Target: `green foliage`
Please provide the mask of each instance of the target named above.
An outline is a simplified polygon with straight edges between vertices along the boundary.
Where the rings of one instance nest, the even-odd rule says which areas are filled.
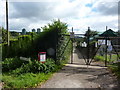
[[[89,33],[89,37],[95,37],[93,36],[98,35],[98,32],[96,31],[90,30]],[[85,36],[87,36],[88,35],[88,31],[86,31]]]
[[[56,70],[57,70],[56,67],[56,66],[53,60],[51,59],[47,59],[46,63],[40,63],[40,62],[35,60],[33,61],[29,61],[29,63],[28,64],[24,64],[19,68],[18,68],[11,73],[19,75],[21,74],[26,73],[39,73],[37,72],[43,73],[41,72],[45,73],[52,72]]]
[[[6,58],[2,63],[2,71],[5,72],[12,71],[10,70],[15,70],[17,68],[21,67],[23,63],[26,63],[26,61],[23,61],[16,57],[17,58]]]
[[[104,61],[104,57],[102,56],[97,55],[93,58],[97,61]]]
[[[120,77],[120,62],[116,62],[118,63],[114,63],[107,66],[112,70],[112,72],[116,74],[116,77],[117,75],[119,79]],[[94,59],[100,61],[104,61],[105,60],[103,56],[100,56],[96,55]],[[109,60],[109,56],[107,59],[108,61],[106,62],[117,61],[115,60]],[[114,54],[113,56],[115,56]]]
[[[22,35],[18,37],[18,40],[11,40],[10,42],[10,46],[7,46],[7,44],[4,44],[3,47],[2,52],[3,50],[3,61],[6,58],[15,57],[15,56],[19,57],[21,56],[25,57],[29,57],[37,59],[37,56],[38,52],[48,52],[46,51],[50,48],[53,48],[56,52],[57,53],[52,56],[49,56],[47,53],[47,58],[54,58],[52,59],[56,60],[56,56],[57,57],[58,62],[61,59],[63,59],[64,60],[66,56],[65,53],[66,51],[70,51],[70,47],[69,50],[67,50],[68,46],[66,46],[66,44],[68,41],[70,39],[62,34],[68,34],[67,29],[67,24],[60,21],[61,20],[57,20],[55,21],[54,19],[53,23],[49,24],[48,25],[48,26],[43,27],[43,32],[42,32],[38,34],[34,33],[29,33],[32,35]],[[63,50],[64,47],[64,52]],[[60,58],[61,57],[62,57],[64,58]],[[57,56],[55,55],[59,55]],[[68,53],[69,55],[69,52]],[[63,56],[60,56],[61,55]]]
[[[2,81],[4,81],[5,85],[4,84],[3,88],[28,88],[35,87],[40,84],[40,83],[45,81],[49,79],[49,77],[53,74],[51,73],[46,74],[42,73],[35,73],[37,74],[31,73],[24,73],[26,74],[22,74],[18,76],[15,76],[11,74],[3,74]]]
[[[31,42],[32,44],[32,39],[31,35],[21,35],[23,36],[19,36],[17,44],[18,44],[18,51],[16,52],[19,52],[17,56],[20,56],[29,57],[31,53],[30,53],[32,50],[32,46]]]
[[[50,31],[50,30],[54,32],[55,34],[55,39],[56,37],[55,41],[56,55],[56,61],[57,59],[56,63],[59,64],[60,64],[65,60],[69,58],[65,58],[68,57],[69,54],[70,56],[70,52],[71,48],[69,48],[69,44],[72,44],[69,42],[68,44],[68,42],[70,38],[65,36],[65,34],[68,35],[69,33],[67,31],[67,24],[62,22],[59,20],[55,21],[55,19],[52,24],[48,24],[48,26],[43,27],[43,30],[46,31]],[[66,52],[67,50],[67,54]]]
[[[96,47],[94,45],[96,41],[95,35],[98,35],[98,32],[96,31],[91,30],[90,29],[89,34],[88,36],[88,31],[86,31],[84,39],[84,42],[87,42],[87,38],[89,35],[89,42],[91,47],[94,48]]]
[[[3,60],[6,58],[13,57],[17,56],[17,57],[21,56],[25,56],[26,57],[30,56],[32,50],[31,46],[32,48],[31,42],[32,44],[32,39],[30,35],[23,35],[19,36],[17,40],[15,39],[10,41],[10,46],[7,46],[7,44],[2,44],[2,51],[3,55],[2,53]]]
[[[116,63],[114,63],[110,65],[109,64],[109,68],[113,71],[111,72],[115,73],[118,77],[120,80],[120,62]]]
[[[10,40],[17,40],[18,39],[19,33],[14,31],[10,31]]]
[[[70,42],[69,39],[71,38],[67,37],[66,36],[64,43],[61,45],[59,51],[60,49],[58,56],[60,53],[60,63],[63,64],[67,63],[70,58],[71,51],[72,47],[72,41],[70,39]],[[69,40],[69,43],[68,42]],[[65,45],[64,46],[64,44],[65,44]]]
[[[113,54],[112,56],[111,54],[111,58],[110,60],[110,55],[107,55],[107,62],[112,62],[117,61],[117,55]],[[100,61],[105,61],[105,56],[101,56],[97,55],[94,57],[95,60]]]
[[[55,41],[56,43],[55,38],[56,40],[55,35],[56,33],[53,31],[45,31],[47,32],[42,32],[37,35],[35,39],[35,41],[34,39],[32,45],[33,51],[31,51],[35,54],[33,55],[37,55],[39,51],[40,52],[47,52],[47,49],[52,48],[55,50],[56,46],[55,48],[56,45]],[[52,56],[52,58],[56,57],[54,56],[56,55]],[[48,57],[46,58],[49,58],[49,55],[47,55]]]
[[[7,43],[7,30],[5,30],[2,26],[2,41],[3,43]]]
[[[46,26],[42,27],[43,31],[43,32],[39,34],[33,42],[33,46],[35,46],[34,49],[34,53],[36,53],[36,55],[39,51],[43,51],[47,52],[47,49],[52,48],[55,50],[56,50],[56,55],[58,56],[53,55],[55,56],[52,56],[46,55],[51,58],[57,59],[57,62],[59,62],[61,58],[60,59],[60,55],[64,56],[66,55],[62,54],[63,51],[65,46],[67,45],[64,45],[68,42],[69,38],[68,38],[62,34],[68,34],[67,29],[67,24],[60,21],[61,20],[57,20],[55,21],[54,19],[53,23],[49,24]],[[67,49],[66,47],[65,51]],[[63,60],[65,59],[63,58],[62,58]],[[69,52],[68,53],[69,55]]]
[[[52,24],[48,24],[48,26],[43,27],[43,32],[39,33],[40,34],[31,33],[31,35],[23,35],[18,37],[18,40],[12,40],[9,47],[5,44],[3,45],[3,49],[4,55],[3,53],[4,58],[9,57],[15,57],[15,56],[19,57],[21,56],[34,58],[34,57],[38,58],[37,57],[38,52],[42,51],[47,52],[47,49],[52,48],[59,51],[55,52],[58,54],[56,55],[61,55],[62,52],[61,60],[59,57],[58,60],[60,61],[59,65],[57,65],[55,64],[55,60],[56,54],[53,56],[51,56],[47,55],[47,58],[53,58],[51,59],[46,59],[48,60],[44,63],[40,63],[40,62],[36,60],[32,60],[27,63],[22,63],[17,61],[12,59],[4,60],[3,64],[4,70],[6,67],[6,71],[9,71],[9,72],[4,73],[3,78],[4,83],[5,81],[5,87],[16,88],[32,87],[35,86],[41,82],[47,80],[50,75],[49,73],[54,72],[60,69],[67,60],[69,60],[70,53],[71,49],[71,41],[67,44],[70,38],[68,37],[63,36],[63,34],[68,34],[67,29],[67,24],[62,22],[61,23],[59,19],[58,21],[53,21],[53,23]],[[13,67],[10,65],[16,64],[16,66],[19,62],[20,64],[20,65]],[[57,49],[56,47],[57,45]],[[8,69],[9,67],[9,70]],[[17,62],[17,64],[16,63]]]
[[[24,63],[23,62],[22,66],[14,70],[8,72],[4,72],[3,74],[2,81],[3,81],[5,85],[2,87],[7,88],[25,88],[32,87],[36,86],[42,82],[46,81],[52,74],[54,72],[59,70],[62,66],[60,65],[61,66],[55,65],[55,64],[54,60],[50,59],[46,59],[48,60],[44,63],[40,63],[40,62],[35,60],[29,61],[30,62],[26,64]],[[11,59],[13,60],[8,59],[10,60],[7,59],[4,63],[6,62],[6,63],[10,65],[7,66],[14,65],[12,64],[11,65],[11,60],[15,65],[16,62],[13,62],[16,60]],[[18,63],[20,62],[17,62],[17,64]]]
[[[19,35],[19,33],[14,31],[12,31],[10,32],[11,36],[18,37]]]
[[[42,28],[44,32],[47,31],[58,31],[60,33],[66,33],[67,31],[67,24],[62,22],[58,19],[59,20],[53,20],[53,23],[51,25],[49,22],[48,26],[46,26],[42,27]]]

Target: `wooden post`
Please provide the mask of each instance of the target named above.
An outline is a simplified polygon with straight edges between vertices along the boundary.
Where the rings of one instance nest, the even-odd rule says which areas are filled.
[[[105,35],[105,47],[106,45],[105,54],[105,66],[107,66],[107,35]],[[107,25],[106,27],[106,32],[107,30]]]
[[[90,35],[90,27],[88,27],[87,38],[87,63],[85,64],[89,65],[90,64],[89,61],[90,55],[89,57],[90,47],[89,43]]]
[[[7,41],[9,47],[9,32],[8,19],[8,0],[6,0],[6,23],[7,35]]]

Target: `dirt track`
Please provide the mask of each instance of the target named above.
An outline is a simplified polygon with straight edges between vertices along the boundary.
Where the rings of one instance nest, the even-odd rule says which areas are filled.
[[[44,84],[40,86],[37,87],[40,88],[114,88],[118,87],[118,83],[116,78],[111,74],[107,68],[103,66],[103,64],[98,63],[94,62],[89,66],[88,67],[86,66],[84,61],[81,57],[81,56],[79,52],[75,47],[74,50],[74,59],[73,64],[65,64],[67,65],[63,67],[62,70],[61,70],[53,75],[54,76],[50,79]]]

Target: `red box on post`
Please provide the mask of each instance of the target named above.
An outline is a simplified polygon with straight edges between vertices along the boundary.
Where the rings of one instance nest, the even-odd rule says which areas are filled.
[[[46,52],[39,52],[38,55],[38,61],[42,62],[40,63],[45,63],[46,59]]]

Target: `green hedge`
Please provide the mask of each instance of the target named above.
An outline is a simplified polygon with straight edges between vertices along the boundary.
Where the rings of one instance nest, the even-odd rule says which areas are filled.
[[[64,34],[68,34],[67,29],[67,24],[62,22],[61,23],[59,19],[58,21],[53,21],[53,23],[52,24],[48,24],[48,26],[43,27],[43,32],[38,33],[40,34],[31,33],[31,35],[22,35],[18,37],[18,40],[16,40],[10,41],[10,46],[7,46],[7,44],[4,44],[3,47],[3,55],[2,53],[3,57],[3,61],[6,58],[13,58],[17,56],[18,57],[22,56],[25,57],[31,57],[33,59],[37,59],[37,56],[38,52],[48,52],[46,51],[50,48],[53,48],[54,49],[56,54],[52,55],[54,56],[49,56],[47,53],[47,58],[53,58],[55,60],[57,59],[58,61],[56,62],[59,62],[59,60],[65,60],[68,56],[70,53],[71,48],[69,48],[69,44],[71,44],[70,42],[67,46],[66,45],[66,44],[69,39],[70,38],[63,35]],[[65,46],[67,47],[65,48],[64,48]],[[63,51],[63,47],[64,49],[64,51]],[[64,52],[63,55],[62,52]],[[63,56],[60,56],[61,55]]]
[[[30,56],[31,49],[29,49],[33,46],[31,45],[32,39],[30,35],[22,35],[24,36],[20,36],[19,35],[18,40],[12,40],[10,41],[10,45],[8,46],[6,42],[6,44],[2,44],[2,55],[3,61],[6,57],[7,58],[18,56],[18,57],[21,56],[27,56],[25,57]]]

